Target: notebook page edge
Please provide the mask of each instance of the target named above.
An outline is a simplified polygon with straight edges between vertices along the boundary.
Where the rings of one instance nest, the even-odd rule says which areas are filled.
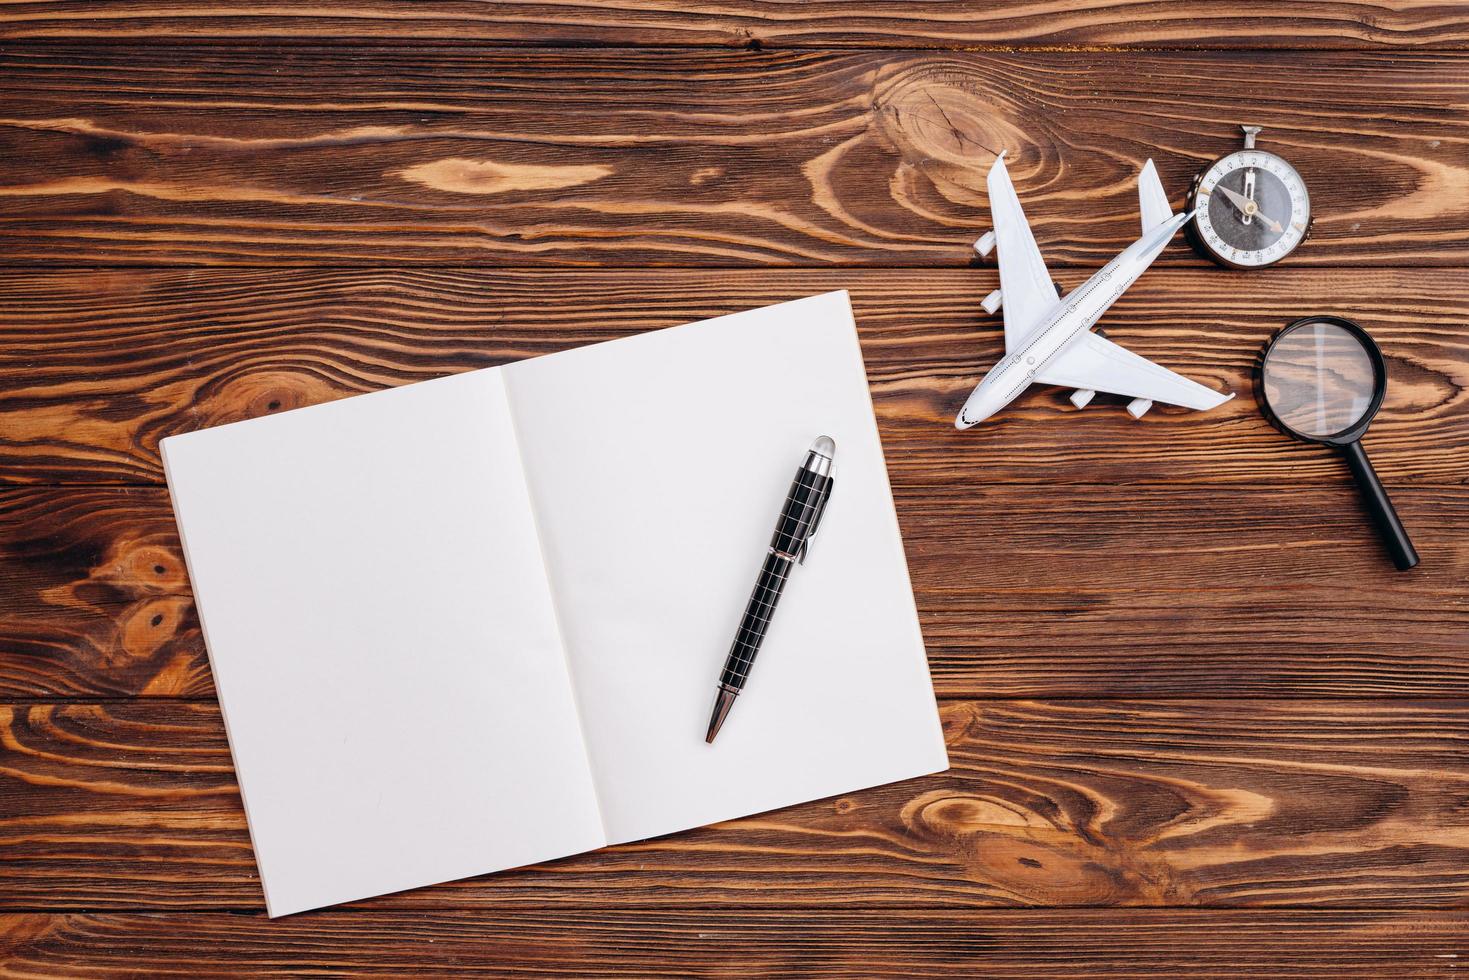
[[[890,471],[886,460],[887,455],[876,420],[876,407],[872,399],[870,382],[867,386],[867,404],[872,433],[882,464],[881,470],[887,504],[886,510],[891,532],[890,540],[897,550],[895,560],[901,571],[908,594],[915,595],[895,501],[892,493]],[[950,766],[936,691],[933,687],[931,670],[915,599],[909,606],[910,631],[934,702],[934,747],[943,765],[930,772],[917,775],[928,775],[949,770]],[[848,318],[853,355],[863,376],[867,377],[865,359],[861,349],[860,338],[848,292],[844,289],[840,291]]]
[[[224,692],[227,686],[224,675],[211,652],[213,648],[209,640],[205,602],[200,591],[194,588],[193,567],[189,552],[184,513],[179,498],[176,494],[169,461],[170,443],[182,438],[183,434],[162,438],[159,443],[160,456],[164,470],[165,482],[184,558],[186,570],[214,685],[222,721],[226,730],[226,742],[246,818],[247,836],[250,841],[252,854],[260,871],[259,878],[268,918],[275,918],[286,913],[277,909],[271,898],[260,850],[256,846],[254,822],[250,815],[250,805],[243,781],[239,776],[240,769],[232,741],[228,737],[230,726]]]

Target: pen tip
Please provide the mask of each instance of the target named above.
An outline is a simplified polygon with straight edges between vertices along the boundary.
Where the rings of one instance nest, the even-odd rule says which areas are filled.
[[[706,736],[706,743],[711,745],[727,717],[738,693],[721,685],[719,689]]]

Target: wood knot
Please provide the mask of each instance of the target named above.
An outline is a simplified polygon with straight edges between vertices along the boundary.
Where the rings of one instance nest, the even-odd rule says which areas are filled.
[[[1113,904],[1161,894],[1161,886],[1135,868],[1127,855],[1115,853],[1106,843],[1089,842],[1063,814],[1059,821],[1040,812],[1049,807],[1044,797],[998,786],[993,795],[940,789],[913,799],[902,811],[903,824],[914,835],[965,868],[968,878],[989,883],[1008,894],[1033,904]]]
[[[175,639],[184,616],[191,607],[192,600],[186,596],[164,596],[136,603],[125,613],[119,625],[119,647],[127,657],[139,660],[148,660]]]
[[[356,392],[344,392],[321,375],[300,371],[249,371],[231,375],[206,385],[196,396],[196,410],[199,414],[198,427],[205,427],[262,416],[329,401]]]
[[[874,129],[885,144],[900,156],[905,164],[922,172],[948,200],[976,207],[986,203],[985,176],[997,153],[1008,150],[1012,159],[1034,145],[1033,138],[1020,128],[1017,109],[993,98],[976,75],[974,66],[945,62],[931,62],[905,70],[880,83],[874,94]]]
[[[1032,813],[1027,812],[1006,801],[972,794],[941,790],[925,794],[909,802],[902,811],[902,818],[905,825],[930,837],[962,838],[975,833],[1000,827],[1051,827],[1050,822]]]
[[[171,593],[187,590],[187,581],[181,557],[176,550],[161,545],[120,539],[117,543],[118,552],[113,559],[117,583],[127,583],[134,591]]]
[[[958,745],[965,741],[972,729],[980,723],[980,705],[972,702],[958,702],[945,705],[940,709],[940,720],[944,735],[945,744],[951,747]]]

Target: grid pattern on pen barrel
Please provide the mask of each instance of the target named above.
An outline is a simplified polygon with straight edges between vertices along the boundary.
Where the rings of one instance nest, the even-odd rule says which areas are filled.
[[[742,688],[766,634],[786,581],[795,562],[792,558],[808,536],[830,478],[802,468],[798,472],[784,506],[755,586],[728,656],[720,682],[738,689]]]

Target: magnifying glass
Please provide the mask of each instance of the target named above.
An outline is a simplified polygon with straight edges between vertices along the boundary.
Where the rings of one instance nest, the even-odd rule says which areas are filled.
[[[1313,316],[1294,321],[1278,332],[1262,350],[1255,373],[1256,393],[1262,412],[1275,427],[1296,439],[1341,448],[1396,567],[1402,571],[1418,565],[1418,556],[1360,441],[1382,403],[1386,388],[1386,366],[1380,350],[1363,328],[1348,319],[1331,316]]]

